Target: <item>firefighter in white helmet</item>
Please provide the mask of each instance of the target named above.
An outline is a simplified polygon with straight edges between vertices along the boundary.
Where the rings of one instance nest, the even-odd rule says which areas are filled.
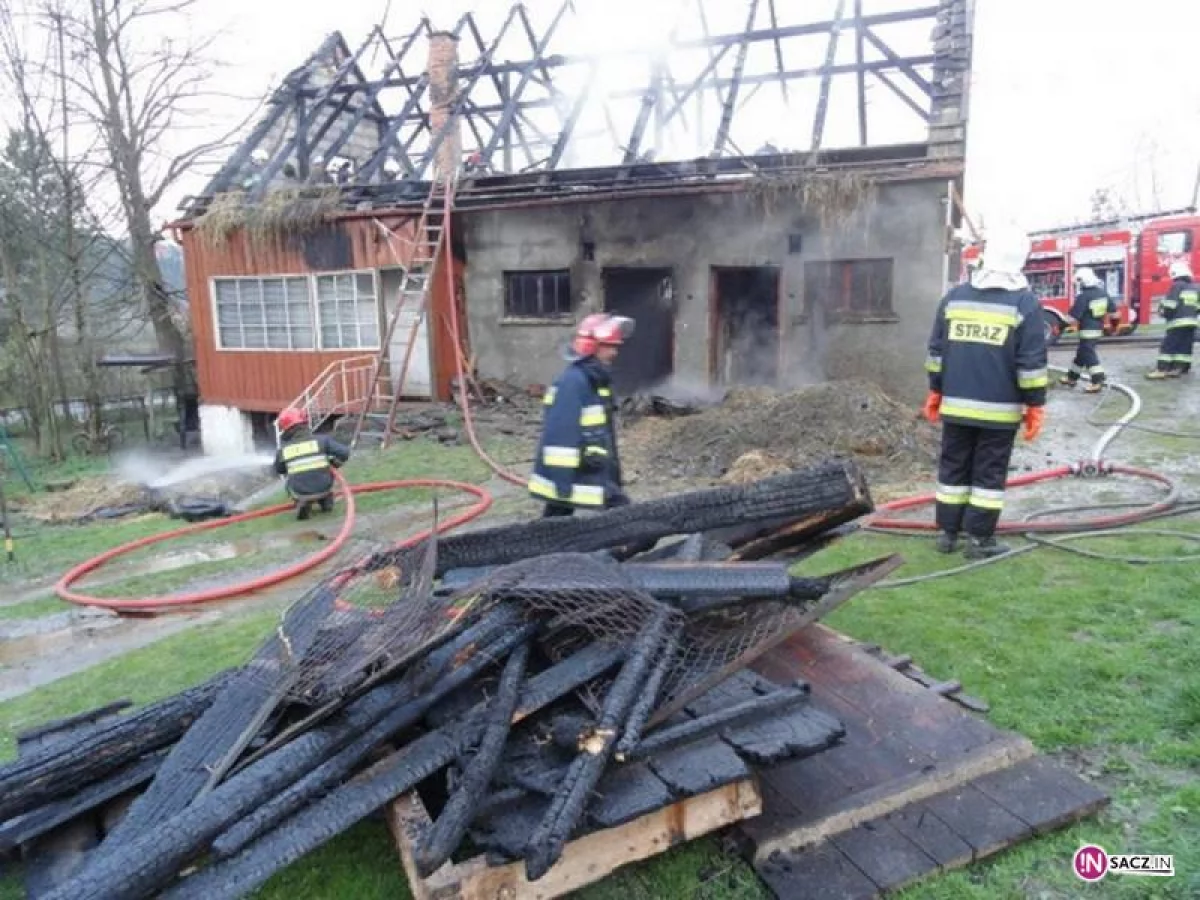
[[[965,555],[968,559],[986,559],[1009,551],[994,538],[1003,506],[1008,468],[1018,429],[1024,424],[1025,440],[1034,440],[1042,428],[1047,385],[1047,355],[1039,300],[1030,290],[1022,270],[1031,246],[1027,235],[1017,229],[999,229],[987,238],[981,264],[967,282],[953,287],[940,302],[928,346],[929,394],[923,411],[930,422],[944,421],[936,491],[937,551],[953,553],[963,531],[968,539]]]
[[[1160,309],[1166,324],[1166,332],[1161,343],[1155,370],[1148,373],[1146,377],[1155,380],[1180,377],[1190,372],[1194,339],[1200,313],[1200,285],[1195,281],[1190,265],[1182,260],[1171,264],[1169,271],[1172,283],[1169,293],[1161,300]]]
[[[1078,327],[1078,345],[1075,356],[1066,374],[1061,379],[1061,383],[1069,387],[1075,387],[1083,374],[1088,374],[1090,381],[1084,392],[1093,393],[1101,391],[1107,377],[1097,352],[1097,342],[1103,335],[1104,320],[1116,312],[1116,308],[1093,269],[1085,266],[1075,270],[1076,295],[1069,316]]]
[[[611,366],[624,342],[633,334],[633,319],[605,314],[591,314],[579,323],[571,346],[565,355],[569,364],[544,396],[545,418],[528,490],[535,498],[545,502],[543,517],[572,515],[576,509],[601,509],[628,504],[617,447],[615,424],[616,404],[611,385]]]

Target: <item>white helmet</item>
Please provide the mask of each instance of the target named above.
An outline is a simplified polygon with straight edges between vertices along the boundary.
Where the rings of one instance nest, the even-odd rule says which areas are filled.
[[[1190,265],[1184,261],[1176,261],[1171,264],[1169,268],[1169,275],[1172,280],[1185,278],[1190,280],[1194,277]]]
[[[1075,280],[1084,287],[1095,287],[1102,283],[1092,268],[1084,266],[1075,270]]]
[[[1021,275],[1030,250],[1030,240],[1024,232],[1014,226],[1005,226],[996,229],[987,236],[982,256],[981,269],[991,272],[1009,275]]]

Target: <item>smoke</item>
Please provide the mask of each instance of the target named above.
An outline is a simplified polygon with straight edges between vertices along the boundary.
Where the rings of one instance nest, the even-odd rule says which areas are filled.
[[[177,457],[154,454],[141,448],[121,455],[114,463],[114,473],[123,481],[152,490],[159,490],[180,485],[219,474],[247,473],[256,470],[265,470],[274,462],[271,454],[247,454],[236,456],[203,456],[182,460]]]

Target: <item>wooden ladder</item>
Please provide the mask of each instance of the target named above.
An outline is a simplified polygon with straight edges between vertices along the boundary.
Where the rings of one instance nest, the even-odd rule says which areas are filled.
[[[421,326],[427,317],[437,261],[445,243],[445,224],[452,206],[453,186],[448,187],[441,179],[435,179],[424,203],[415,228],[414,239],[408,243],[408,260],[397,258],[403,269],[403,275],[368,383],[367,391],[355,425],[351,444],[354,448],[368,427],[382,420],[381,447],[386,448],[391,440],[399,402],[403,394],[413,351]],[[414,312],[414,317],[404,349],[398,376],[393,377],[391,352],[393,335],[404,312]]]

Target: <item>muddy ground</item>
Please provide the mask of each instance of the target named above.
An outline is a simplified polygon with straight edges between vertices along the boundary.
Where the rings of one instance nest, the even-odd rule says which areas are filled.
[[[621,432],[631,494],[635,499],[767,475],[808,464],[830,453],[855,457],[867,473],[877,502],[931,488],[938,431],[919,420],[915,409],[899,405],[868,385],[842,383],[782,395],[759,391],[734,392],[723,405],[678,419],[623,415]],[[301,595],[315,580],[360,554],[419,531],[431,522],[428,503],[402,505],[360,515],[357,540],[329,563],[281,586],[194,612],[153,619],[121,619],[109,613],[84,609],[4,623],[0,631],[0,700],[79,671],[193,625],[268,607],[281,609]],[[1126,411],[1128,402],[1114,392],[1095,397],[1057,387],[1050,394],[1045,432],[1033,445],[1019,440],[1013,462],[1014,475],[1089,458],[1104,428],[1088,424],[1088,417],[1110,422]],[[104,572],[91,585],[112,584],[153,572],[170,572],[200,561],[227,559],[255,550],[298,559],[334,536],[341,521],[337,516],[303,523],[288,521],[268,534],[225,545],[217,541],[205,545],[202,559],[184,545]],[[1103,361],[1114,379],[1127,383],[1141,394],[1146,407],[1137,424],[1143,428],[1168,428],[1200,434],[1200,387],[1196,378],[1168,383],[1147,382],[1142,375],[1153,364],[1154,348],[1104,349]],[[1017,518],[1046,507],[1145,500],[1161,494],[1161,488],[1144,481],[1117,477],[1088,481],[1070,478],[1012,492],[1005,517]],[[1106,454],[1109,461],[1157,469],[1180,481],[1186,496],[1200,495],[1200,479],[1193,462],[1194,442],[1133,429],[1124,431]],[[476,409],[477,430],[484,446],[499,438],[535,444],[542,410],[537,398],[517,397],[511,402]],[[488,527],[537,515],[537,509],[521,489],[496,478],[486,485],[495,498],[490,514],[467,528]],[[452,443],[463,440],[460,417],[452,410],[432,410],[411,426],[412,438]],[[49,595],[49,585],[6,586],[4,603],[24,602]],[[111,503],[120,487],[100,488],[86,483],[72,512],[100,497]],[[234,571],[187,584],[188,590],[241,580],[258,572]],[[442,515],[449,515],[468,500],[456,497],[441,502]],[[1067,366],[1072,351],[1051,351],[1051,364]],[[250,478],[236,489],[246,495],[256,487]],[[68,509],[68,501],[58,497],[56,509]]]

